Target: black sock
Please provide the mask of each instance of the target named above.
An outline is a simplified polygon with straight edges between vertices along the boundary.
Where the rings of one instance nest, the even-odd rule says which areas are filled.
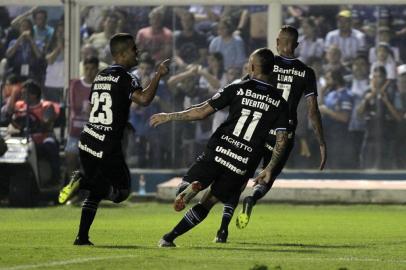
[[[78,237],[84,240],[88,239],[88,234],[92,223],[96,214],[98,205],[100,201],[101,200],[96,200],[88,199],[88,198],[83,202],[79,230]]]
[[[201,203],[197,204],[187,211],[185,215],[182,219],[174,228],[171,232],[163,236],[164,240],[171,242],[177,237],[185,233],[197,225],[206,218],[209,212],[209,210],[205,208]]]
[[[257,200],[258,200],[265,196],[265,195],[270,189],[270,187],[263,185],[259,184],[254,187],[254,191],[252,197],[254,205],[256,204]]]
[[[220,228],[220,232],[221,231],[223,230],[228,231],[228,227],[231,220],[234,212],[235,206],[234,206],[230,204],[224,204],[222,220]]]

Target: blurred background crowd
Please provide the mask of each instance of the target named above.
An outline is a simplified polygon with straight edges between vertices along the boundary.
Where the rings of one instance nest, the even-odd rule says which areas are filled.
[[[167,58],[172,58],[171,74],[161,81],[154,101],[148,108],[132,105],[126,139],[128,166],[138,168],[183,168],[189,166],[204,148],[211,134],[227,116],[227,111],[218,112],[207,120],[196,123],[175,122],[155,129],[148,127],[148,118],[156,112],[181,110],[210,98],[219,88],[244,75],[247,58],[254,49],[267,46],[268,6],[207,6],[191,5],[179,7],[159,6],[135,6],[117,7],[95,6],[82,8],[81,13],[79,78],[70,81],[69,87],[65,84],[63,7],[0,7],[0,37],[1,125],[9,128],[10,133],[18,133],[28,125],[31,133],[41,134],[37,144],[52,145],[45,148],[49,154],[64,148],[64,163],[68,172],[78,167],[77,140],[88,115],[90,86],[98,71],[113,63],[108,46],[110,37],[118,32],[128,32],[134,35],[140,53],[138,67],[132,71],[147,85],[158,63]],[[283,6],[283,23],[298,27],[300,44],[296,51],[297,57],[315,70],[318,84],[319,102],[329,153],[327,169],[406,169],[406,6],[322,6]],[[291,156],[288,169],[316,169],[319,161],[318,146],[307,120],[306,104],[302,101],[298,110],[299,122],[295,152]],[[19,121],[19,117],[25,113],[27,104],[32,111],[30,121]],[[65,126],[67,131],[54,135],[55,128],[63,131]]]

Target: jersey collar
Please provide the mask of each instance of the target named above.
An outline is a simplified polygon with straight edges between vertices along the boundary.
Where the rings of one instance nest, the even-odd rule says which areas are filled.
[[[291,60],[289,61],[294,60],[298,59],[296,57],[292,57],[292,58],[280,55],[279,54],[280,57],[286,60]]]
[[[114,63],[116,64],[112,64],[111,67],[119,67],[125,70],[128,70],[122,65],[118,64]]]
[[[263,84],[271,86],[272,85],[268,83],[258,79],[254,78],[252,80],[259,82]]]

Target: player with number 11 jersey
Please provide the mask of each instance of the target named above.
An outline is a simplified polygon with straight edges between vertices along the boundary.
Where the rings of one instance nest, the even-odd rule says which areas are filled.
[[[227,119],[217,129],[208,142],[205,154],[229,170],[241,176],[252,177],[261,158],[264,142],[268,135],[270,128],[279,129],[286,129],[288,121],[287,116],[287,104],[269,83],[255,79],[249,79],[237,83],[233,83],[218,92],[208,103],[216,110],[220,110],[229,105],[229,114]]]

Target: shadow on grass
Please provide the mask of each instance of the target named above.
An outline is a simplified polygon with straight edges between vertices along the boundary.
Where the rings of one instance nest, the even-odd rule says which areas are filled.
[[[151,247],[138,245],[95,245],[94,248],[107,249],[121,249],[125,250],[140,249],[151,249]]]
[[[226,250],[235,251],[240,251],[257,252],[261,252],[282,253],[308,253],[306,254],[322,253],[322,252],[318,250],[306,249],[288,249],[284,250],[284,249],[263,248],[238,247],[229,247],[225,245],[220,245],[215,247],[211,246],[195,246],[189,247],[189,249],[202,250],[202,249],[207,250],[212,249],[210,250],[215,250],[228,251]]]
[[[319,249],[317,248],[328,249],[337,249],[346,248],[344,249],[353,248],[365,248],[369,245],[357,244],[352,245],[348,244],[340,245],[331,244],[320,245],[316,244],[312,244],[292,243],[276,243],[270,244],[255,242],[234,242],[237,244],[244,244],[261,246],[278,247],[293,247],[310,248],[314,248]]]
[[[306,253],[308,254],[321,253],[321,250],[303,249],[287,249],[285,250],[281,249],[269,248],[265,248],[235,247],[231,247],[223,244],[215,246],[190,246],[186,248],[196,250],[206,250],[237,251],[260,252],[284,253]],[[145,246],[139,245],[96,245],[92,248],[107,249],[117,249],[126,250],[147,249],[157,249],[158,247]],[[182,246],[179,247],[182,248]],[[273,245],[268,245],[271,246]]]

